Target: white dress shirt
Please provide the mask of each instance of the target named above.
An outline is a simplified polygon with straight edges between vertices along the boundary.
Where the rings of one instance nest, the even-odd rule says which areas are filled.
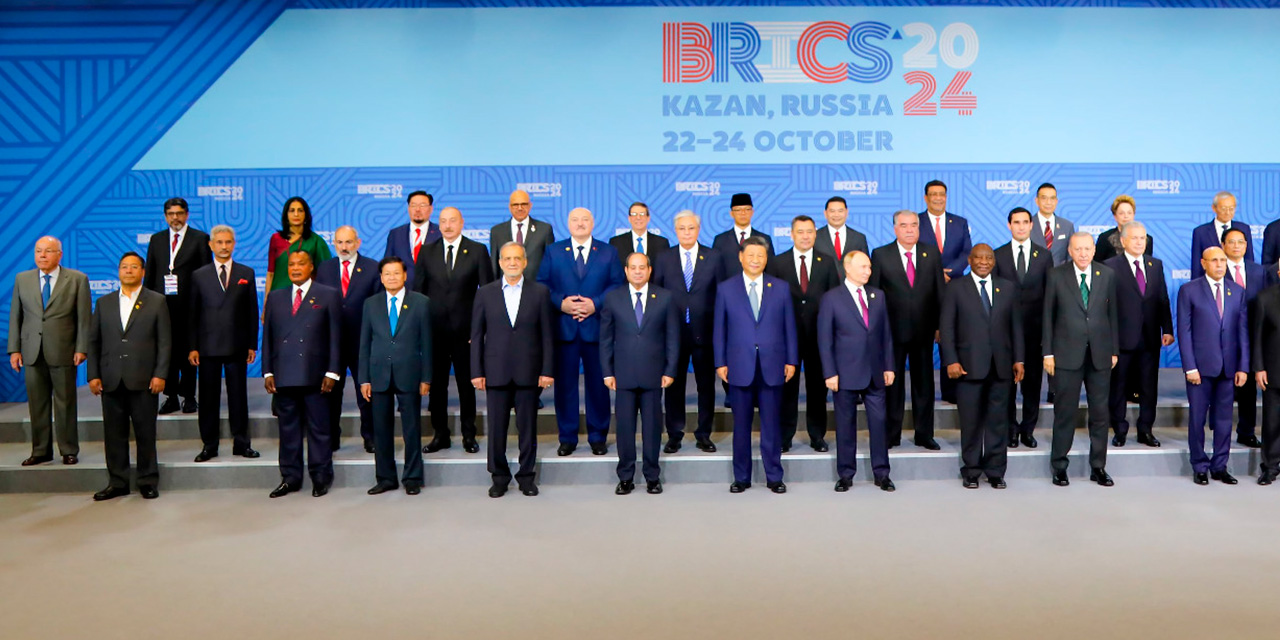
[[[451,268],[455,265],[460,253],[459,245],[463,236],[460,234],[451,242],[442,237],[441,241],[443,245],[442,250],[442,259],[444,259],[447,265]],[[453,264],[448,263],[450,246],[453,248]]]
[[[984,286],[985,290],[993,305],[994,305],[994,296],[995,292],[993,282],[994,277],[993,273],[989,273],[985,278],[979,276],[969,271],[974,283],[975,288],[978,292],[980,297]]]
[[[524,277],[522,274],[520,278],[515,284],[509,284],[504,275],[501,286],[508,317],[511,324],[514,327],[518,314],[520,303],[520,299],[523,289]]]
[[[294,300],[299,298],[298,292],[302,292],[300,298],[304,300],[307,296],[312,282],[311,278],[300,284],[291,284],[289,304],[291,309]],[[324,377],[337,381],[341,379],[336,372],[325,372]],[[264,378],[273,377],[274,373],[264,373]]]
[[[643,240],[643,248],[645,253],[647,254],[649,250],[650,244],[649,234],[646,229],[644,233],[637,235],[634,231],[630,232],[631,238],[631,247],[632,251],[636,250],[638,240]]]
[[[762,304],[763,292],[764,285],[763,278],[763,274],[754,279],[750,278],[744,271],[743,276],[744,286],[749,295],[751,291],[751,284],[756,283],[755,292]]]
[[[1012,238],[1010,243],[1012,260],[1016,271],[1019,249],[1023,251],[1026,268],[1030,268],[1032,258],[1033,244],[1028,236],[1027,240],[1020,242]]]
[[[734,225],[734,239],[740,244],[747,238],[753,237],[752,228],[749,226],[744,228]],[[742,236],[745,232],[745,238]]]
[[[1092,274],[1091,265],[1082,271],[1073,262],[1072,267],[1074,275],[1074,283],[1078,289],[1081,277],[1081,275],[1085,276],[1085,281],[1086,285],[1089,289],[1091,299],[1093,295]]]
[[[911,252],[912,261],[918,273],[920,261],[919,248],[918,243],[908,249],[899,243],[895,243],[900,255],[901,264],[903,265],[904,271],[907,269],[907,260],[906,253]]]
[[[430,220],[428,219],[425,223],[418,224],[411,221],[408,230],[408,238],[410,250],[412,256],[412,251],[415,246],[423,244],[426,240],[430,227]],[[415,231],[421,231],[417,238],[417,242],[415,244]]]
[[[1141,270],[1145,282],[1149,282],[1145,272],[1145,264],[1142,256],[1134,256],[1125,251],[1124,254],[1127,264],[1134,276],[1135,280],[1137,279],[1139,270]],[[1138,266],[1135,266],[1135,262],[1137,262]]]
[[[584,242],[580,243],[576,240],[570,238],[572,253],[572,258],[575,264],[579,256],[579,248],[582,247],[582,257],[585,263],[589,260],[592,238],[588,237]]]
[[[388,315],[390,316],[392,306],[391,299],[396,298],[396,306],[403,305],[405,298],[405,286],[395,292],[387,291],[386,294],[386,299],[385,304],[387,305]],[[399,315],[397,311],[397,316]]]
[[[215,258],[213,262],[215,272],[215,276],[221,287],[221,275],[224,265],[227,273],[227,284],[228,288],[233,283],[231,279],[232,275],[232,260],[229,260],[224,263],[220,262]]]
[[[134,308],[134,306],[140,295],[141,287],[136,288],[131,296],[126,294],[123,288],[120,289],[119,312],[122,331],[127,328],[129,319]]]
[[[45,272],[37,270],[37,277],[38,275],[37,285],[38,291],[43,289],[46,275],[50,276],[49,280],[50,294],[50,298],[56,289],[56,285],[60,274],[61,267],[59,265],[52,271],[47,274]]]
[[[869,308],[870,301],[869,296],[865,291],[864,287],[856,285],[847,278],[843,280],[843,284],[850,293],[854,300],[856,306],[859,300],[859,292],[861,291],[863,296],[862,300],[865,301]],[[858,311],[861,311],[860,306]]]
[[[941,234],[935,233],[935,238],[936,244],[941,251],[945,245],[946,224],[945,213],[937,217],[930,212],[928,212],[926,217],[928,218],[927,222],[931,230],[937,229]]]
[[[1228,259],[1227,264],[1227,273],[1235,283],[1245,287],[1247,282],[1247,270],[1242,259],[1240,262],[1233,262]]]
[[[1215,216],[1215,219],[1213,223],[1215,228],[1215,243],[1219,246],[1221,246],[1221,240],[1226,231],[1232,228],[1232,221],[1224,222],[1218,221]]]
[[[168,243],[171,250],[169,256],[169,260],[168,264],[170,272],[173,270],[176,254],[180,251],[187,236],[189,229],[189,225],[185,225],[176,232],[170,228],[169,232]],[[177,243],[175,247],[174,243],[174,238],[177,234]]]
[[[509,223],[512,241],[517,240],[517,225],[523,225],[521,226],[524,242],[528,241],[533,222],[532,216],[528,216],[522,221],[517,221],[513,216]]]
[[[630,297],[629,301],[629,305],[633,310],[635,305],[636,295],[638,292],[640,295],[642,315],[647,310],[647,306],[649,286],[647,282],[637,289],[632,285],[628,285],[629,287],[628,293]]]
[[[698,257],[699,245],[695,242],[693,246],[687,249],[682,246],[679,247],[680,264],[681,274],[683,274],[683,269],[687,258],[696,270],[696,268]]]
[[[1051,236],[1057,241],[1056,234],[1056,214],[1051,215],[1047,218],[1038,212],[1034,218],[1035,226],[1032,235],[1043,239],[1044,235],[1046,220],[1049,226]]]
[[[811,279],[814,266],[813,263],[813,252],[812,248],[810,250],[805,252],[793,251],[793,260],[797,276],[798,277],[800,273],[801,257],[805,257],[806,269]]]

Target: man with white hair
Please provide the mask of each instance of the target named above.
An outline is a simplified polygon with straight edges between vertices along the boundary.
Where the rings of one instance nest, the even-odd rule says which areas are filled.
[[[1248,224],[1234,219],[1237,208],[1237,201],[1234,195],[1227,191],[1220,191],[1213,197],[1212,206],[1215,216],[1214,220],[1196,227],[1193,231],[1190,267],[1192,280],[1205,274],[1201,263],[1203,251],[1210,247],[1221,247],[1224,236],[1229,229],[1238,229],[1245,234],[1246,246],[1243,260],[1255,262],[1251,229]]]

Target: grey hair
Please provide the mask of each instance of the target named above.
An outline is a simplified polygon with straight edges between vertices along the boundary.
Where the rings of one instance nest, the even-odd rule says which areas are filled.
[[[1130,228],[1142,230],[1145,234],[1147,231],[1145,225],[1141,222],[1137,220],[1133,220],[1121,226],[1117,235],[1123,236]]]
[[[1092,245],[1094,242],[1093,236],[1089,232],[1085,231],[1076,231],[1071,235],[1069,239],[1069,243],[1077,238],[1082,237],[1088,240]]]
[[[700,226],[700,216],[699,216],[691,210],[683,210],[676,214],[673,220],[673,225],[683,218],[693,218]]]
[[[527,260],[527,252],[523,245],[513,240],[505,243],[499,247],[498,253],[499,259],[504,249],[511,246],[515,246],[521,248]]]
[[[235,239],[235,231],[230,225],[220,224],[212,228],[209,235],[211,239],[219,233],[228,233],[232,235],[233,239]]]
[[[1212,205],[1216,207],[1221,199],[1225,197],[1232,197],[1234,200],[1235,196],[1231,192],[1227,191],[1220,191],[1213,197]]]
[[[902,209],[894,212],[893,217],[893,224],[896,225],[898,218],[903,215],[909,214],[918,218],[917,212],[907,209]]]

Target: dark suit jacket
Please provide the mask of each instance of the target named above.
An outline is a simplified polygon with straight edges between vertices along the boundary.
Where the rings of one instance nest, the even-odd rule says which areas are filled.
[[[895,342],[901,344],[917,344],[933,342],[937,330],[944,284],[941,261],[936,246],[917,243],[912,257],[917,270],[914,286],[909,284],[897,241],[874,249],[871,258],[872,271],[869,286],[882,290],[885,294]]]
[[[629,284],[612,290],[606,296],[601,318],[600,353],[603,377],[616,377],[617,389],[660,389],[662,376],[675,378],[679,353],[681,316],[670,292],[650,284],[641,324],[637,325],[635,318],[635,292]]]
[[[46,363],[51,366],[73,366],[75,353],[88,353],[92,310],[88,278],[84,273],[62,266],[46,307],[42,301],[40,271],[36,269],[20,272],[15,276],[7,345],[9,354],[21,352],[25,365],[33,364],[42,352]]]
[[[713,321],[713,354],[715,368],[728,366],[728,384],[744,387],[753,384],[758,359],[764,384],[777,387],[785,382],[784,365],[798,365],[798,344],[794,313],[788,285],[783,281],[767,274],[761,274],[759,321],[753,317],[746,287],[742,275],[734,275],[721,282],[718,288]]]
[[[178,293],[174,296],[171,319],[175,326],[186,324],[186,313],[190,304],[190,279],[195,270],[212,262],[213,257],[209,245],[210,238],[207,233],[188,225],[174,261],[173,272],[178,278]],[[146,265],[143,284],[146,288],[164,295],[164,276],[169,274],[169,260],[170,248],[169,231],[167,228],[152,235],[149,241],[146,257]]]
[[[836,255],[829,225],[818,226],[814,248],[836,258],[837,271],[840,279],[844,279],[843,255]],[[869,256],[870,252],[865,235],[846,224],[845,233],[841,238],[842,243],[841,252],[846,254],[850,251],[861,251]]]
[[[996,277],[987,277],[986,289],[991,302],[990,314],[985,309],[977,285],[972,277],[967,274],[961,277],[955,277],[947,284],[942,307],[940,327],[940,356],[943,369],[951,364],[960,363],[966,372],[963,380],[984,380],[991,374],[1001,381],[1013,378],[1013,364],[1025,362],[1025,345],[1021,311],[1015,287],[1011,281]]]
[[[686,291],[683,273],[684,268],[682,251],[679,244],[657,257],[651,282],[672,293],[682,323],[687,310],[689,318],[687,327],[694,345],[710,345],[712,336],[712,316],[718,283],[725,277],[722,271],[723,265],[718,252],[703,245],[698,246],[691,286]]]
[[[1223,279],[1223,314],[1219,317],[1212,287],[1206,277],[1199,277],[1180,286],[1178,300],[1178,339],[1184,372],[1197,370],[1202,377],[1231,376],[1240,371],[1250,372],[1250,350],[1248,338],[1246,304],[1243,288],[1229,280]]]
[[[1280,261],[1280,218],[1267,224],[1264,231],[1264,236],[1261,259],[1262,265],[1273,265]],[[1275,274],[1274,269],[1271,274]]]
[[[1111,356],[1119,355],[1119,327],[1115,275],[1111,268],[1095,262],[1089,266],[1092,271],[1089,304],[1086,311],[1074,270],[1074,264],[1069,261],[1050,270],[1047,282],[1042,336],[1043,354],[1055,356],[1055,367],[1067,369],[1082,369],[1085,363],[1084,358],[1087,348],[1092,357],[1092,366],[1097,369],[1111,369]]]
[[[462,236],[455,251],[453,271],[449,273],[445,263],[446,247],[443,241],[425,247],[420,252],[413,289],[429,297],[433,330],[438,334],[451,334],[461,337],[469,335],[471,328],[472,310],[477,289],[494,280],[491,257],[483,244]]]
[[[233,260],[230,268],[227,291],[223,290],[219,281],[216,262],[197,269],[192,275],[191,302],[188,327],[189,345],[203,356],[226,357],[244,355],[248,350],[257,350],[259,334],[259,310],[254,269]]]
[[[1076,231],[1073,222],[1055,213],[1053,235],[1054,241],[1050,251],[1055,266],[1069,262],[1068,250],[1070,236]],[[1032,212],[1033,228],[1029,239],[1034,243],[1045,249],[1044,232],[1045,222],[1038,212]]]
[[[1250,340],[1251,350],[1250,363],[1254,371],[1266,371],[1271,385],[1280,380],[1280,285],[1272,285],[1261,292],[1255,302],[1256,308],[1251,320]]]
[[[740,242],[732,226],[730,229],[715,236],[712,246],[720,255],[722,262],[722,277],[727,278],[743,273],[739,256]],[[759,237],[765,240],[770,261],[772,261],[775,252],[770,235],[753,228],[751,232],[751,237]]]
[[[1119,241],[1117,228],[1111,228],[1099,235],[1096,241],[1094,261],[1103,263],[1119,254],[1123,254],[1123,248],[1116,249]],[[1154,237],[1148,234],[1145,256],[1153,256]]]
[[[840,284],[840,277],[835,267],[836,261],[833,256],[818,252],[815,247],[808,270],[809,274],[809,287],[807,293],[802,292],[794,256],[795,250],[791,249],[770,260],[766,272],[786,282],[790,288],[797,325],[797,335],[802,344],[817,339],[817,322],[821,300],[825,293]]]
[[[548,246],[555,242],[554,230],[550,224],[529,216],[526,220],[527,224],[524,235],[527,263],[524,273],[526,278],[531,280],[536,279],[540,271],[540,266]],[[493,261],[492,270],[496,277],[500,277],[502,272],[498,262],[502,245],[515,239],[511,230],[511,218],[507,218],[490,229],[489,251]]]
[[[410,242],[410,224],[406,223],[390,230],[387,237],[386,246],[383,257],[398,256],[404,261],[406,269],[407,283],[413,284],[415,276],[415,268],[413,252]],[[438,227],[434,222],[428,221],[427,230],[419,254],[430,244],[442,237]]]
[[[818,319],[818,348],[824,374],[828,377],[839,376],[838,385],[840,390],[858,390],[883,387],[883,372],[894,370],[894,355],[891,330],[885,297],[882,291],[869,287],[864,287],[867,297],[869,324],[864,324],[856,300],[842,282],[839,287],[830,290],[823,297]]]
[[[943,269],[952,269],[948,276],[955,278],[967,272],[969,254],[972,248],[971,236],[967,219],[946,211],[945,216],[946,228],[944,232],[946,246],[941,247]],[[932,225],[932,221],[927,211],[918,213],[920,224],[920,233],[919,242],[938,245]]]
[[[126,327],[122,327],[120,321],[120,297],[118,289],[98,299],[90,329],[90,343],[87,362],[87,380],[101,379],[104,390],[114,391],[121,387],[131,391],[148,390],[152,378],[164,378],[168,375],[171,353],[171,328],[165,296],[143,287],[135,302]]]
[[[304,387],[319,386],[326,373],[337,373],[340,365],[339,341],[341,297],[340,291],[313,281],[295,315],[292,309],[293,286],[270,292],[264,304],[265,312],[262,341],[262,370],[264,375],[274,375],[276,387]]]
[[[400,301],[395,334],[391,330],[386,291],[365,301],[359,344],[359,362],[356,381],[361,384],[370,383],[374,392],[391,391],[393,381],[397,391],[404,393],[417,393],[420,383],[432,383],[432,324],[430,302],[424,294],[405,290]]]
[[[1027,338],[1038,342],[1042,337],[1042,321],[1044,310],[1044,296],[1048,273],[1053,266],[1053,258],[1042,246],[1032,244],[1026,256],[1026,275],[1019,281],[1016,266],[1016,256],[1012,242],[995,249],[996,264],[992,273],[997,277],[1010,281],[1015,288],[1023,316],[1023,324],[1024,334]]]
[[[576,256],[571,238],[550,244],[540,267],[537,280],[550,290],[550,299],[559,321],[556,339],[562,341],[572,341],[579,338],[587,342],[597,342],[599,338],[599,310],[603,307],[605,294],[625,283],[625,277],[614,250],[610,245],[593,238],[585,257],[586,267],[585,276],[579,277],[576,270]],[[564,298],[576,295],[591,298],[597,312],[580,322],[559,310]]]
[[[1117,310],[1119,322],[1119,349],[1124,351],[1161,349],[1161,335],[1173,335],[1173,326],[1169,298],[1161,260],[1144,256],[1144,272],[1146,280],[1146,296],[1142,295],[1133,272],[1132,264],[1128,262],[1126,254],[1122,253],[1104,263],[1114,271],[1116,278]]]
[[[1192,234],[1191,279],[1199,278],[1205,274],[1201,263],[1203,251],[1209,247],[1221,246],[1221,238],[1217,235],[1216,220],[1195,227]],[[1252,242],[1252,232],[1250,226],[1238,220],[1233,220],[1230,228],[1242,230],[1246,239],[1246,252],[1244,258],[1245,262],[1255,262],[1255,257]]]
[[[505,278],[500,278],[480,288],[475,298],[471,336],[471,364],[473,377],[484,377],[488,386],[513,386],[537,387],[539,376],[553,376],[555,325],[549,290],[526,276],[523,281],[519,307],[514,325],[508,316],[502,289]]]
[[[629,231],[612,237],[608,242],[618,253],[620,264],[625,268],[626,260],[635,250],[635,236]],[[650,231],[647,235],[646,243],[644,247],[645,253],[650,259],[651,266],[656,258],[670,248],[669,240]]]
[[[360,332],[365,299],[383,292],[377,261],[362,254],[358,254],[355,263],[349,266],[350,280],[346,296],[341,296],[341,258],[335,257],[321,263],[316,269],[314,276],[315,282],[337,289],[341,298],[340,331],[340,365],[344,371],[348,368],[354,368],[358,365]]]

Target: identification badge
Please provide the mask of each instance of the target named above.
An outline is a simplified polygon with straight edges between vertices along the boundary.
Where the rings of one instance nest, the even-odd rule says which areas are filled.
[[[178,295],[178,278],[175,274],[163,275],[164,289],[165,295]]]

